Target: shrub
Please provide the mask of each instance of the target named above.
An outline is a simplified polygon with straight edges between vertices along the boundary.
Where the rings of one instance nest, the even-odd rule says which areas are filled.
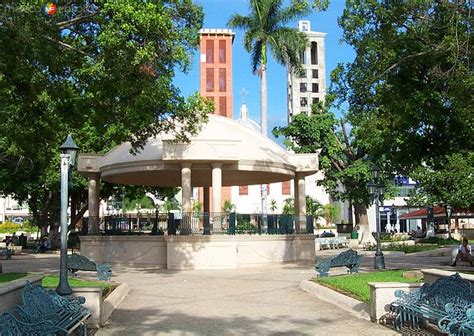
[[[0,225],[0,233],[13,233],[17,231],[21,230],[21,225],[7,221],[1,224]]]

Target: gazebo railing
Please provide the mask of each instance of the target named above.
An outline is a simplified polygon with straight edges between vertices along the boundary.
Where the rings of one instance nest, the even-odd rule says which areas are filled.
[[[211,235],[264,234],[313,234],[314,230],[314,220],[313,216],[299,216],[280,214],[244,214],[232,212],[207,213],[201,212],[195,212],[191,213],[153,213],[136,215],[120,216],[107,216],[101,219],[100,224],[100,232],[105,235],[133,235],[142,234],[161,235],[165,234],[172,235]],[[87,218],[84,218],[82,234],[87,236]]]

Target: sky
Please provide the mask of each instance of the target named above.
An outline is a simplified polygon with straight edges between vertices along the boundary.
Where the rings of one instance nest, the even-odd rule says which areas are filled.
[[[252,73],[250,56],[243,47],[244,30],[232,30],[236,33],[233,45],[233,113],[234,119],[239,119],[239,110],[242,103],[241,90],[245,89],[248,93],[244,100],[249,110],[249,118],[260,124],[260,78]],[[342,35],[342,30],[337,23],[338,17],[342,15],[345,0],[332,0],[327,12],[313,13],[309,16],[301,19],[310,21],[312,31],[317,31],[327,33],[325,41],[326,76],[326,84],[329,89],[330,73],[339,63],[352,61],[355,55],[354,50],[349,46],[340,42]],[[269,136],[274,126],[287,126],[286,68],[274,62],[270,55],[267,68],[267,96],[268,124]],[[245,15],[249,14],[248,0],[198,0],[194,2],[202,6],[205,15],[203,28],[227,28],[227,22],[234,13]],[[174,82],[181,91],[182,95],[186,97],[199,90],[199,73],[198,50],[193,54],[193,64],[191,69],[187,74],[177,73]],[[288,24],[289,27],[297,27],[297,21]],[[281,139],[277,142],[281,143]]]

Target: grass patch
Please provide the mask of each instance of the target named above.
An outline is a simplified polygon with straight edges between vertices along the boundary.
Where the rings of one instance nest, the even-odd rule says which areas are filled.
[[[414,279],[404,278],[403,274],[407,270],[389,270],[387,271],[382,271],[349,275],[337,276],[313,279],[315,282],[335,290],[339,292],[364,302],[370,303],[370,289],[368,285],[369,282],[400,282],[407,283],[420,282],[422,279]]]
[[[434,250],[438,248],[440,246],[433,244],[417,244],[413,245],[399,244],[390,244],[386,246],[382,246],[382,251],[397,251],[407,253],[407,254],[412,253],[425,251]],[[375,251],[376,250],[376,246],[372,246],[367,250],[371,251]]]
[[[419,242],[422,243],[435,244],[439,246],[452,245],[462,244],[461,243],[460,241],[453,238],[447,238],[433,237],[429,237],[431,238],[420,239]]]
[[[6,273],[4,274],[0,274],[0,283],[4,283],[12,281],[18,279],[22,278],[28,275],[28,273]]]
[[[104,298],[117,287],[117,284],[108,282],[101,281],[97,281],[83,280],[75,278],[68,277],[68,282],[71,287],[102,287],[102,294],[103,298]],[[42,281],[42,287],[55,288],[59,285],[59,276],[45,276]]]

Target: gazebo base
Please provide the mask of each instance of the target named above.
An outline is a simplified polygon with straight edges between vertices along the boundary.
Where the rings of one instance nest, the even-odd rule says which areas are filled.
[[[80,236],[82,254],[95,261],[121,264],[133,266],[151,266],[173,270],[198,269],[230,269],[262,264],[272,264],[288,262],[313,262],[315,257],[315,244],[314,235],[251,235],[167,236],[144,236]]]

